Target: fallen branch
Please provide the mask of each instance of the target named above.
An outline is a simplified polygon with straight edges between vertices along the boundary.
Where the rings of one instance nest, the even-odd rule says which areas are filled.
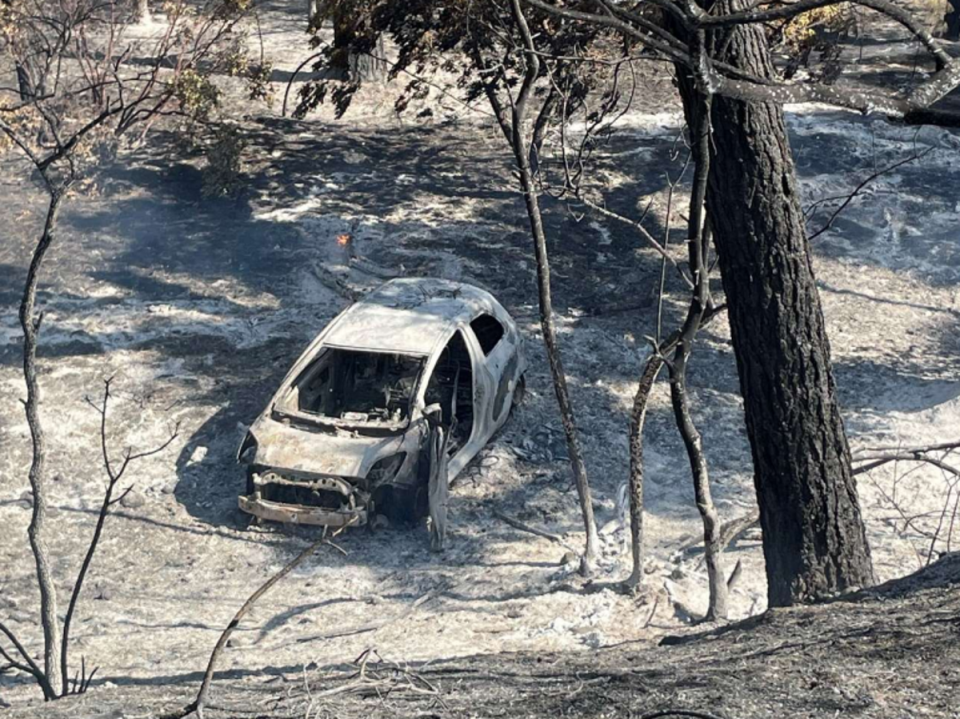
[[[722,719],[716,715],[692,710],[681,710],[667,709],[643,715],[638,719],[658,719],[668,717],[689,717],[693,719]]]
[[[738,559],[736,564],[730,576],[727,580],[727,587],[728,591],[732,591],[742,575],[742,559]]]
[[[755,510],[754,511],[742,517],[731,520],[725,523],[722,527],[720,533],[720,541],[722,549],[726,549],[738,536],[747,530],[755,526],[759,523],[759,512]]]
[[[493,515],[497,518],[514,528],[525,532],[530,533],[560,545],[569,551],[579,556],[579,552],[574,549],[560,536],[531,526],[524,523],[519,520],[510,517],[497,510],[493,510]]]
[[[397,278],[403,275],[395,269],[390,269],[382,267],[363,257],[354,256],[349,258],[349,266],[366,274],[385,281]]]
[[[728,521],[721,526],[720,533],[720,539],[721,549],[724,550],[743,532],[759,523],[759,512],[755,510],[745,515]],[[680,554],[697,547],[702,544],[702,537],[696,537],[682,544],[676,552]]]
[[[417,694],[434,696],[444,708],[448,708],[440,696],[439,688],[419,673],[397,662],[384,660],[375,649],[371,648],[364,651],[353,663],[358,669],[346,678],[346,683],[317,692],[312,692],[305,681],[305,690],[312,706],[319,699],[351,693],[367,696],[377,696],[382,698],[398,691],[407,691]]]
[[[356,302],[363,294],[354,289],[345,281],[330,270],[318,263],[314,263],[311,269],[315,277],[325,286],[336,294],[352,302]]]
[[[434,592],[428,592],[417,599],[405,610],[395,617],[373,622],[356,627],[335,631],[301,637],[295,640],[298,643],[306,643],[350,636],[376,631],[406,618],[421,606],[434,597]]]

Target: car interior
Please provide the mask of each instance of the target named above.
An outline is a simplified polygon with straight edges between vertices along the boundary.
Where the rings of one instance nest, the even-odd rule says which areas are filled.
[[[289,399],[292,404],[295,395],[296,409],[301,412],[334,418],[364,422],[398,422],[408,419],[411,401],[423,363],[423,358],[399,354],[358,351],[327,347],[296,381]]]
[[[448,452],[451,456],[470,439],[474,422],[474,393],[472,360],[461,330],[457,331],[442,351],[425,390],[425,405],[439,403],[442,409],[441,424],[449,431],[448,444]]]

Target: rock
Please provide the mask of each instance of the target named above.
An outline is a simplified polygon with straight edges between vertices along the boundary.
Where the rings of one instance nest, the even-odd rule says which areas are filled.
[[[34,502],[33,494],[31,490],[25,490],[20,496],[19,501],[20,505],[24,508],[30,508],[33,506]]]
[[[204,446],[197,446],[193,451],[187,463],[188,467],[190,465],[199,464],[203,462],[208,452],[208,448]]]
[[[121,505],[126,508],[133,509],[141,508],[146,504],[146,500],[144,496],[138,492],[134,491],[129,491],[121,500]]]
[[[584,635],[582,639],[583,643],[592,648],[597,649],[601,647],[606,643],[604,635],[598,631],[591,631]]]

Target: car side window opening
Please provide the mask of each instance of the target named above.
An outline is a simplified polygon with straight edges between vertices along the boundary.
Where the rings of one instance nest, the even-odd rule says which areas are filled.
[[[488,314],[481,314],[470,323],[470,325],[479,343],[484,355],[489,355],[503,337],[504,333],[504,327],[497,319]]]
[[[441,423],[450,433],[447,448],[451,456],[470,439],[474,420],[473,372],[472,360],[462,332],[458,330],[441,353],[426,387],[424,396],[426,405],[439,403],[442,409]]]
[[[329,347],[300,376],[294,384],[296,410],[325,417],[363,422],[395,422],[407,419],[411,400],[423,363],[422,358],[398,354],[356,351]]]

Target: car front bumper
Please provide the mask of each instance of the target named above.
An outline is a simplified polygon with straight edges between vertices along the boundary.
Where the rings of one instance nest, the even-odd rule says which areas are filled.
[[[333,527],[360,526],[367,523],[367,509],[363,507],[339,510],[326,508],[274,502],[247,496],[240,496],[238,501],[239,507],[242,511],[265,520],[297,524],[316,525]]]

